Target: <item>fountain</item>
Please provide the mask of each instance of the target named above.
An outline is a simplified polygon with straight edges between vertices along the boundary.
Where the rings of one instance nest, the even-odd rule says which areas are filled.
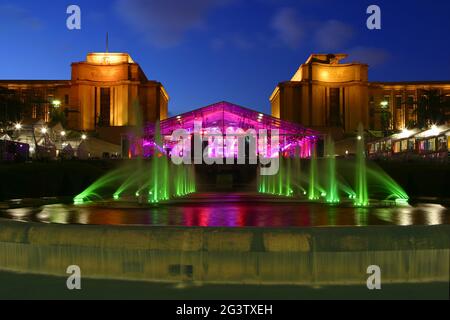
[[[152,174],[149,192],[149,196],[150,202],[155,203],[166,200],[169,200],[168,169],[168,161],[167,156],[164,151],[163,144],[160,131],[160,122],[159,120],[155,122],[154,145],[154,152],[152,162]]]
[[[292,160],[292,165],[293,187],[293,192],[294,196],[303,196],[307,194],[306,190],[303,187],[302,181],[301,160],[301,151],[299,147],[300,146],[295,146],[294,156]]]
[[[356,144],[356,158],[337,158],[335,152],[335,143],[329,135],[325,140],[324,158],[318,158],[318,143],[317,139],[305,141],[287,146],[280,152],[279,170],[277,174],[272,176],[262,176],[258,174],[258,192],[264,194],[299,200],[317,201],[322,199],[329,204],[338,204],[345,196],[351,201],[345,201],[344,205],[351,203],[357,207],[368,207],[371,201],[378,204],[384,201],[400,204],[407,204],[408,197],[402,188],[380,168],[367,162],[365,151],[364,130],[360,124]],[[137,126],[133,132],[136,150],[141,150],[142,155],[128,161],[124,165],[100,178],[74,199],[75,204],[94,201],[103,201],[108,199],[134,201],[153,204],[165,202],[177,197],[183,197],[196,191],[195,174],[194,165],[175,165],[170,159],[169,148],[162,137],[160,121],[156,121],[154,130],[150,131],[150,138],[143,139],[143,131],[142,126]],[[302,175],[302,157],[309,157],[309,174]],[[135,101],[136,118],[141,120],[139,103]],[[151,158],[147,160],[143,158],[143,153]],[[144,146],[148,149],[144,153]],[[371,191],[369,198],[369,187]]]
[[[86,202],[107,200],[111,194],[111,189],[115,187],[112,197],[116,202],[122,199],[138,199],[138,203],[146,202],[154,204],[169,200],[173,197],[181,197],[196,191],[195,172],[193,165],[188,165],[184,164],[178,165],[173,164],[164,148],[163,140],[161,136],[160,121],[158,120],[155,124],[151,160],[144,160],[142,156],[138,156],[124,165],[100,178],[79,195],[74,198],[74,204],[81,204]],[[138,100],[133,102],[137,123],[142,123],[140,119],[142,119]],[[134,129],[132,133],[134,137],[142,137],[143,133],[142,125],[138,125]],[[142,145],[142,139],[138,138],[138,143]]]
[[[355,181],[356,192],[355,205],[358,206],[364,207],[369,205],[369,199],[367,181],[366,158],[365,144],[364,133],[363,125],[361,123],[358,127],[357,145],[356,154],[356,183]]]
[[[82,204],[87,201],[91,201],[102,200],[103,198],[99,190],[106,190],[110,189],[112,184],[113,185],[120,181],[126,179],[129,173],[129,167],[124,167],[113,171],[107,174],[96,181],[85,190],[74,198],[74,204]],[[117,192],[113,194],[116,199],[118,197]]]
[[[337,158],[335,151],[335,143],[330,135],[325,139],[324,158],[318,158],[317,142],[312,144],[309,162],[309,176],[303,176],[301,170],[301,150],[297,144],[294,151],[286,152],[284,157],[280,157],[280,170],[277,176],[265,176],[259,177],[259,193],[302,199],[306,196],[308,201],[319,201],[322,197],[327,204],[339,204],[345,196],[350,201],[344,201],[344,205],[351,203],[357,207],[368,207],[372,199],[375,205],[390,204],[406,205],[409,198],[405,191],[387,174],[373,163],[368,162],[366,158],[364,132],[363,126],[359,125],[356,143],[356,157]],[[303,188],[303,183],[308,184],[308,191]],[[369,187],[372,192],[369,196]]]
[[[331,136],[328,136],[326,140],[325,148],[327,168],[327,189],[326,193],[327,193],[326,199],[328,203],[339,203],[340,201],[338,191],[338,186],[336,174],[336,164],[335,147],[334,142]]]
[[[319,200],[320,197],[318,183],[318,170],[317,165],[318,167],[317,158],[317,146],[315,143],[312,150],[312,152],[310,164],[309,185],[309,192],[308,196],[309,200],[313,201],[315,200]]]
[[[261,193],[287,197],[291,197],[294,193],[293,187],[294,183],[294,179],[297,177],[294,172],[293,176],[292,164],[292,160],[288,157],[280,157],[279,170],[277,174],[273,176],[259,176],[258,185],[259,185],[258,190]]]

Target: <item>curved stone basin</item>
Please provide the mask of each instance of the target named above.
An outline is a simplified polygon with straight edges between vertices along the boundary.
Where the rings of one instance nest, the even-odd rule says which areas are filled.
[[[80,266],[84,277],[102,279],[116,279],[146,281],[189,282],[225,284],[302,285],[365,285],[367,267],[374,264],[380,266],[383,272],[383,283],[449,282],[449,257],[450,225],[405,227],[389,226],[325,228],[292,228],[288,229],[260,228],[209,228],[63,225],[19,222],[0,219],[0,270],[33,274],[65,276],[67,267],[74,264]]]
[[[431,283],[449,284],[450,238],[449,211],[440,205],[420,205],[413,207],[399,207],[355,208],[346,205],[332,206],[321,204],[243,197],[234,200],[233,196],[218,199],[210,197],[151,207],[121,202],[89,204],[79,206],[57,203],[56,199],[44,201],[17,201],[0,209],[0,272],[12,272],[33,275],[67,277],[66,270],[69,265],[79,265],[84,278],[95,279],[139,281],[149,283],[163,282],[173,284],[296,286],[360,286],[366,289],[367,269],[371,264],[381,267],[383,284],[400,284],[411,285]]]

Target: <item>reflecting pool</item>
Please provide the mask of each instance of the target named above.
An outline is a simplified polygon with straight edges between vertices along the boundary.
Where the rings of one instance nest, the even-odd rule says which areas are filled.
[[[448,298],[450,212],[442,205],[423,204],[412,206],[384,206],[357,208],[351,203],[337,205],[296,201],[252,194],[195,194],[179,201],[163,204],[139,205],[135,202],[123,200],[79,205],[65,204],[58,199],[19,200],[1,204],[0,219],[0,297],[23,296],[22,288],[34,298],[55,297],[66,297],[65,283],[67,266],[74,265],[80,266],[83,276],[83,297],[131,297],[159,299],[163,297],[202,298],[238,297],[249,299],[257,297],[277,299],[283,297],[293,298],[334,297],[371,297],[366,284],[368,266],[378,265],[383,273],[383,289],[379,298],[431,297]]]
[[[291,227],[360,226],[394,225],[399,226],[422,225],[450,225],[450,216],[449,211],[446,207],[436,204],[419,204],[412,206],[382,206],[367,208],[357,208],[351,205],[335,205],[305,202],[299,202],[248,194],[197,194],[185,200],[167,205],[143,206],[121,202],[96,203],[80,205],[64,204],[32,205],[22,208],[7,208],[0,210],[0,218],[22,221],[63,224],[104,225],[133,225],[199,227],[257,227],[274,228]]]

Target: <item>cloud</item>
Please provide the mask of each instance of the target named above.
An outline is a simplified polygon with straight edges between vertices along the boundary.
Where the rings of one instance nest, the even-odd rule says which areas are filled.
[[[221,50],[227,48],[233,48],[241,50],[249,50],[253,49],[257,45],[258,37],[256,36],[251,38],[240,34],[235,33],[233,34],[229,34],[219,37],[212,39],[210,43],[212,50]]]
[[[231,0],[117,0],[115,4],[115,9],[119,16],[129,25],[144,37],[144,39],[157,47],[172,47],[181,43],[184,37],[188,32],[205,26],[207,16],[213,9],[231,2]]]
[[[343,49],[354,36],[354,31],[351,26],[342,22],[335,20],[322,21],[303,19],[300,18],[298,12],[293,8],[286,7],[279,10],[272,19],[271,28],[275,31],[278,42],[293,49],[297,49],[307,40],[311,43],[315,43],[320,50],[333,51]]]
[[[386,62],[390,57],[389,52],[384,49],[359,46],[348,50],[350,60],[362,62],[367,64],[370,66],[378,66]]]
[[[21,7],[14,4],[0,4],[0,25],[5,26],[9,29],[13,27],[18,27],[30,29],[35,30],[40,30],[43,26],[43,22],[39,18],[35,17],[32,13]]]
[[[319,28],[315,33],[315,40],[319,48],[323,50],[327,50],[331,51],[343,49],[353,37],[354,31],[351,26],[339,21],[335,20],[330,20],[321,24]]]
[[[294,49],[299,47],[304,36],[304,31],[299,18],[295,9],[291,8],[281,8],[275,15],[272,21],[271,26],[277,34],[277,38],[285,45],[289,47]]]
[[[226,46],[226,40],[222,38],[215,38],[211,40],[210,44],[212,49],[215,50],[221,50],[225,48]]]

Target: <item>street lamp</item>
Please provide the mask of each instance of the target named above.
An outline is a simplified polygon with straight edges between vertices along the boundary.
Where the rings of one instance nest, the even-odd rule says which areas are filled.
[[[15,123],[15,130],[21,130],[22,128],[22,124],[21,123],[17,123],[16,125]]]
[[[61,131],[60,135],[62,136],[60,137],[65,137],[66,136],[66,132],[65,131]]]
[[[41,132],[42,134],[46,134],[48,131],[48,129],[44,127],[42,129],[41,127]]]
[[[87,135],[86,134],[82,134],[81,139],[83,140],[87,140]]]
[[[59,100],[53,100],[53,101],[52,103],[55,108],[59,108],[61,105],[61,101]]]

